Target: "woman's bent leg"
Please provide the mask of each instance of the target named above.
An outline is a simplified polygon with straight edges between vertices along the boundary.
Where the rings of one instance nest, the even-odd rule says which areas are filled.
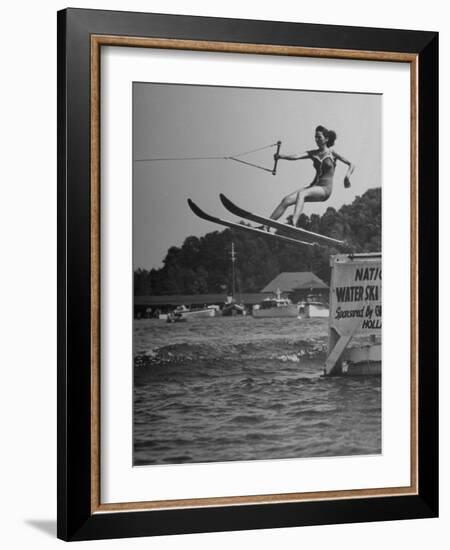
[[[290,194],[283,198],[283,199],[271,215],[270,218],[276,220],[278,220],[284,213],[287,208],[292,205],[296,203],[298,194],[298,192],[295,192]]]
[[[313,186],[302,190],[298,193],[298,197],[296,203],[293,218],[293,225],[297,226],[298,221],[304,207],[304,202],[318,202],[323,201],[327,199],[329,195],[327,191],[324,187],[317,186]]]

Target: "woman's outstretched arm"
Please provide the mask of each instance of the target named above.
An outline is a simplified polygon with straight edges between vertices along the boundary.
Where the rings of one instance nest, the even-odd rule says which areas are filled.
[[[292,161],[305,159],[309,157],[308,153],[304,153],[300,154],[295,154],[285,155],[275,154],[274,157],[275,159],[284,160],[288,160]]]
[[[341,155],[334,151],[334,156],[343,163],[349,166],[346,174],[344,178],[344,186],[348,188],[351,184],[349,179],[355,168],[355,164],[352,163]]]

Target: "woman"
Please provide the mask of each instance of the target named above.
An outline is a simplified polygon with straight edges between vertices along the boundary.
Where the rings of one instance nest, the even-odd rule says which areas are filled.
[[[329,130],[322,126],[317,126],[315,133],[315,140],[318,148],[299,155],[275,155],[275,159],[284,160],[295,160],[310,159],[312,160],[316,171],[316,175],[312,183],[308,186],[292,193],[286,196],[274,211],[270,217],[275,220],[279,219],[290,205],[295,205],[294,213],[292,217],[292,225],[297,226],[305,202],[321,202],[327,200],[332,193],[333,181],[337,160],[338,160],[349,166],[344,181],[344,187],[348,188],[351,184],[349,178],[354,171],[355,165],[330,148],[334,145],[337,136],[333,130]]]

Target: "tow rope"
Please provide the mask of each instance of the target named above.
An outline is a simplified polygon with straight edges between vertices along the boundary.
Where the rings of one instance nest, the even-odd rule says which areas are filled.
[[[269,172],[273,175],[276,175],[278,160],[277,156],[279,153],[281,145],[281,141],[272,144],[247,151],[231,155],[221,156],[217,155],[209,156],[181,157],[164,157],[137,159],[134,162],[144,162],[167,161],[217,160],[230,160]],[[274,157],[274,163],[271,169],[264,166],[241,159],[243,157],[257,152],[275,147],[277,148]]]

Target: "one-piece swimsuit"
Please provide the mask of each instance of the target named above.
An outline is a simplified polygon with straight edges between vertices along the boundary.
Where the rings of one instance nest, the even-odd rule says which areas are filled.
[[[332,191],[333,181],[336,165],[336,159],[332,150],[329,151],[321,158],[318,150],[311,150],[306,152],[313,162],[314,167],[316,171],[316,175],[314,179],[308,187],[317,186],[323,187],[326,191],[327,194],[326,199],[330,196]]]

